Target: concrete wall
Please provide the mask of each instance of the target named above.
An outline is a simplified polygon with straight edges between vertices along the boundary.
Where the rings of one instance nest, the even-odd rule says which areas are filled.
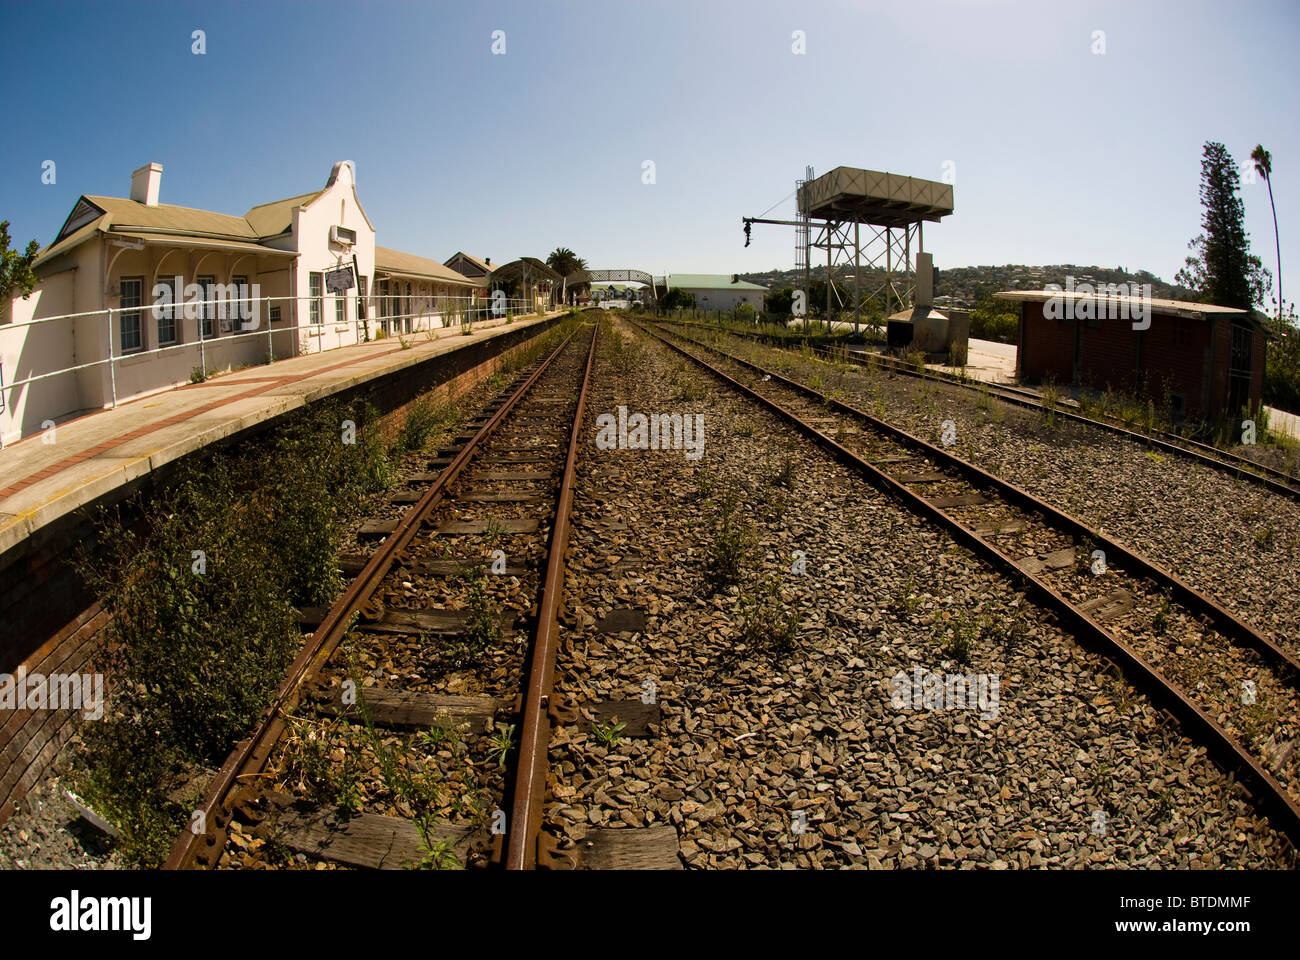
[[[0,370],[5,388],[0,396],[5,407],[0,417],[0,439],[7,443],[39,430],[43,421],[63,419],[81,408],[78,373],[70,373],[10,389],[12,383],[84,361],[77,361],[77,319],[59,320],[33,326],[14,326],[46,317],[61,316],[76,312],[76,269],[69,269],[47,277],[26,300],[19,296],[8,299],[0,313]],[[83,326],[93,325],[93,317],[80,320]]]

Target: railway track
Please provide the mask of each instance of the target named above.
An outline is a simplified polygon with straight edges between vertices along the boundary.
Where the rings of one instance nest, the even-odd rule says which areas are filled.
[[[946,529],[959,542],[1018,582],[1041,604],[1055,613],[1069,630],[1120,666],[1132,681],[1173,712],[1223,766],[1240,774],[1257,804],[1295,842],[1300,841],[1300,698],[1300,663],[1251,626],[1147,558],[1024,491],[950,453],[818,391],[714,347],[676,335],[699,350],[711,352],[714,362],[655,331],[640,329],[784,419],[916,513]]]
[[[1300,501],[1300,478],[1288,473],[1208,444],[1165,431],[1138,432],[1120,424],[1087,416],[1059,402],[1051,406],[1052,415],[1105,431],[1157,449],[1190,459],[1216,470],[1261,486],[1275,493]],[[931,378],[974,393],[984,391],[1002,402],[1044,413],[1049,407],[1036,392],[1012,386],[972,381],[960,375],[928,369],[922,375],[912,363],[884,354],[859,354],[848,351],[810,345],[808,349],[817,357],[834,362],[846,362],[863,368],[874,365],[887,372],[916,379]],[[782,345],[759,333],[750,334],[727,330],[728,335],[744,337],[769,345]],[[673,320],[667,322],[677,326],[716,332],[716,328],[706,325]]]
[[[243,850],[275,845],[312,860],[361,867],[500,864],[516,870],[536,866],[551,723],[568,711],[550,700],[579,435],[596,346],[596,330],[567,338],[544,359],[524,372],[456,439],[465,445],[445,448],[390,501],[410,505],[399,518],[369,521],[358,536],[382,541],[368,557],[344,558],[343,569],[354,577],[339,600],[327,609],[302,611],[302,621],[314,629],[255,730],[227,759],[167,859],[166,868],[217,866],[232,837]],[[310,803],[271,786],[291,768],[306,770],[302,754],[348,763],[352,751],[379,781],[333,782],[329,803]],[[356,812],[358,791],[376,801],[383,792],[394,815]],[[491,756],[477,759],[467,744],[477,733]],[[441,793],[449,783],[463,788],[457,797]]]

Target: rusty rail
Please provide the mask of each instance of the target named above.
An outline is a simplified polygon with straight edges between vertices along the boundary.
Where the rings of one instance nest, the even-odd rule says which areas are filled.
[[[565,556],[567,550],[575,471],[587,393],[595,357],[597,334],[593,335],[576,407],[548,552],[548,560],[534,644],[531,651],[524,697],[520,742],[508,830],[505,865],[508,870],[534,869],[536,865],[547,771],[551,724],[550,710],[557,648],[558,618],[566,571]]]
[[[1086,640],[1119,665],[1136,684],[1174,713],[1224,767],[1238,772],[1250,791],[1252,800],[1294,843],[1300,845],[1300,808],[1283,787],[1220,725],[1160,673],[1158,669],[1043,580],[1020,567],[1016,561],[944,511],[793,413],[658,333],[641,326],[642,330],[786,421],[832,453],[837,459],[866,476],[873,484],[898,498],[912,511],[945,529],[960,543],[979,556],[983,556],[1059,616],[1080,639]],[[1023,491],[976,467],[847,405],[833,403],[838,409],[849,412],[937,458],[995,488],[1018,491],[1017,499],[1050,516],[1059,516],[1100,543],[1106,543],[1123,556],[1146,564],[1152,571],[1159,568]],[[1218,610],[1258,639],[1260,652],[1271,650],[1279,663],[1294,671],[1296,660],[1185,584],[1183,589],[1204,603],[1206,610]],[[786,383],[820,399],[830,400],[819,393],[781,377]],[[778,375],[736,358],[730,358],[776,379]]]
[[[354,617],[362,610],[391,568],[394,561],[410,543],[484,440],[491,434],[574,339],[576,332],[563,340],[473,436],[405,515],[330,610],[288,669],[272,703],[264,710],[254,733],[239,743],[215,776],[191,826],[180,833],[164,865],[164,869],[184,869],[202,860],[209,865],[215,864],[224,845],[235,789],[241,780],[257,774],[263,768],[284,728],[284,713],[296,703],[303,681],[330,657],[344,637]]]

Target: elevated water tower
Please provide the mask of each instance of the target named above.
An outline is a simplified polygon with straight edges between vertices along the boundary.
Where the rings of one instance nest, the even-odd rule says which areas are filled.
[[[953,185],[884,172],[840,166],[815,179],[809,166],[805,178],[796,182],[797,219],[792,221],[743,218],[747,237],[751,223],[771,223],[796,226],[796,268],[803,270],[803,290],[809,289],[813,259],[824,260],[828,275],[826,311],[849,309],[836,288],[850,288],[855,332],[860,322],[863,302],[881,294],[884,315],[910,307],[915,292],[914,254],[924,251],[923,222],[937,222],[954,211]],[[867,284],[864,270],[879,271]],[[851,269],[853,278],[851,285],[842,279]]]

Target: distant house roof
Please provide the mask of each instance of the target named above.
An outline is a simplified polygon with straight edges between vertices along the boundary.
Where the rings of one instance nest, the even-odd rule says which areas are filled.
[[[544,262],[536,258],[525,257],[493,268],[491,275],[494,282],[500,280],[512,280],[522,275],[525,264],[531,279],[537,281],[543,280],[558,284],[564,280],[563,276],[551,268]]]
[[[472,287],[477,285],[473,280],[434,260],[376,245],[374,249],[376,272],[415,279],[428,280],[468,287]]]
[[[494,268],[486,259],[479,258],[461,251],[459,251],[443,263],[450,267],[453,261],[459,258],[468,262],[478,268],[485,275],[490,274]]]
[[[766,291],[766,287],[743,280],[733,282],[733,275],[670,274],[665,278],[668,288],[677,287],[685,289],[716,289]]]
[[[997,299],[1027,302],[1044,303],[1059,295],[1063,300],[1074,301],[1081,300],[1109,302],[1139,309],[1146,303],[1153,312],[1193,319],[1203,319],[1211,315],[1238,315],[1251,316],[1251,311],[1211,304],[1156,298],[1147,299],[1125,295],[1110,297],[1103,292],[1082,293],[1078,291],[1032,290],[999,291],[992,295]]]

